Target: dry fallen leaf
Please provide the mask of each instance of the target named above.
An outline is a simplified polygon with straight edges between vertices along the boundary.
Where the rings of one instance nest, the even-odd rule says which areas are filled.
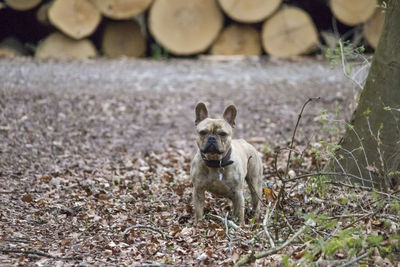
[[[264,187],[263,190],[263,192],[266,197],[268,202],[273,203],[276,201],[277,197],[277,196],[273,189],[272,188]]]
[[[384,223],[382,223],[384,222],[378,219],[377,220],[373,220],[372,219],[371,224],[376,227],[380,227],[383,226]]]
[[[22,199],[22,201],[29,203],[33,201],[33,198],[31,194],[27,193],[23,195],[21,199]]]
[[[300,250],[302,251],[293,252],[292,257],[296,259],[299,259],[303,257],[306,251],[307,250]]]

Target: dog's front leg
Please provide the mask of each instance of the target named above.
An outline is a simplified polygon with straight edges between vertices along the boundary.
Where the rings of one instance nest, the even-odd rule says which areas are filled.
[[[233,213],[234,217],[238,218],[239,220],[240,225],[244,225],[244,201],[243,192],[240,190],[239,190],[235,192],[233,198],[232,197],[233,209]]]
[[[193,194],[193,199],[195,211],[195,223],[197,224],[199,220],[201,220],[203,217],[204,208],[205,196],[205,190],[204,190],[194,187]]]

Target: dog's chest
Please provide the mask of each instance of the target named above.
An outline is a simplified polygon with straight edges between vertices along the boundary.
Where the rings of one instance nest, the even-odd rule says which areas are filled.
[[[214,169],[206,175],[204,183],[206,190],[218,195],[228,197],[240,187],[243,182],[244,178],[243,174],[228,171],[224,171],[219,169]]]

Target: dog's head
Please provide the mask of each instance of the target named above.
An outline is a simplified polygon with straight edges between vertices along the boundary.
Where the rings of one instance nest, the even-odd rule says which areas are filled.
[[[237,112],[235,105],[230,105],[225,108],[222,118],[220,119],[209,118],[207,108],[205,104],[200,101],[196,106],[195,111],[196,117],[195,122],[197,133],[198,133],[197,142],[198,147],[204,156],[209,160],[221,160],[229,149],[231,145],[232,133],[232,129],[235,124],[235,119]]]

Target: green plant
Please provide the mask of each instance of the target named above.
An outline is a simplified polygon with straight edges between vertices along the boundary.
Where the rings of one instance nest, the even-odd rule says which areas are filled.
[[[157,60],[162,59],[168,59],[169,57],[169,53],[167,49],[165,48],[164,48],[157,43],[153,43],[151,46],[151,54],[152,58]]]

